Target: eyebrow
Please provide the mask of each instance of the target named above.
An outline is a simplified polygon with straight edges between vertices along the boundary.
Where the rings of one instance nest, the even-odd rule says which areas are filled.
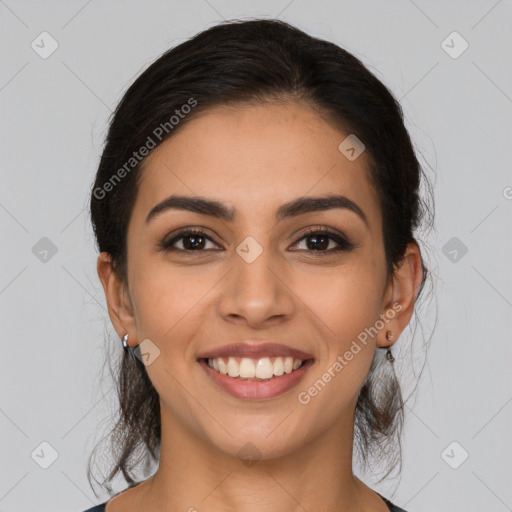
[[[146,223],[168,210],[183,210],[210,216],[221,219],[228,222],[233,222],[236,218],[237,214],[236,209],[230,208],[220,202],[203,197],[197,196],[172,195],[159,203],[151,209],[146,218]],[[302,197],[291,201],[280,206],[276,213],[276,221],[279,222],[285,219],[311,212],[328,210],[338,208],[349,210],[356,214],[363,220],[367,227],[369,227],[367,218],[363,210],[354,202],[345,196],[339,195],[328,195],[330,196],[312,197]]]

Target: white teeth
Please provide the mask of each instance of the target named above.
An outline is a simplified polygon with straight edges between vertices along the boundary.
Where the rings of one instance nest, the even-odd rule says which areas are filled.
[[[243,358],[239,366],[239,376],[242,378],[252,378],[256,376],[256,368],[254,363],[251,359],[245,358]]]
[[[284,374],[284,363],[282,358],[280,357],[279,357],[275,359],[273,367],[273,372],[275,376],[280,376]]]
[[[269,358],[263,358],[258,361],[256,367],[256,377],[262,379],[270,379],[273,375],[273,366]],[[243,358],[242,361],[243,363]]]
[[[207,360],[207,364],[216,371],[224,375],[229,375],[230,377],[270,379],[274,376],[280,376],[285,373],[289,373],[301,367],[303,360],[298,359],[291,357],[275,357],[273,364],[268,356],[257,360],[249,358],[239,358],[241,363],[238,363],[238,359],[234,357],[228,357],[227,364],[222,356],[217,358],[211,358]]]
[[[219,368],[218,369],[219,372],[225,375],[227,375],[227,365],[222,358],[218,358],[214,360],[216,360]]]
[[[239,366],[235,359],[231,357],[230,357],[227,364],[227,374],[231,377],[238,377],[239,375]]]

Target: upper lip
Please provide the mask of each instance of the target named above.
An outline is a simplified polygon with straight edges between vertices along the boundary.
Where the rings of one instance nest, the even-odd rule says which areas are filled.
[[[312,355],[286,345],[272,342],[249,342],[237,343],[211,349],[198,355],[198,359],[205,359],[221,357],[249,357],[253,358],[274,357],[292,357],[303,360],[313,359]]]

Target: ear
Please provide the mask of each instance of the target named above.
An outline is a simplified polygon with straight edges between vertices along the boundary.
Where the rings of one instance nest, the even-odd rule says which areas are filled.
[[[415,302],[423,276],[423,268],[420,250],[416,242],[410,242],[407,247],[402,261],[392,275],[386,288],[381,316],[385,324],[379,332],[377,336],[377,346],[382,348],[391,346],[396,342],[400,335],[408,324],[413,314]],[[385,336],[390,331],[389,339]]]
[[[106,252],[101,252],[98,257],[97,264],[97,271],[104,290],[110,318],[113,325],[119,337],[122,339],[125,334],[129,334],[129,345],[137,346],[135,318],[133,312],[133,306],[131,302],[128,289],[127,284],[122,281],[114,271],[110,254]]]

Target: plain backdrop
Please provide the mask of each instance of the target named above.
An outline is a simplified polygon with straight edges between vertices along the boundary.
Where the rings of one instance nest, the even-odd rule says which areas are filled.
[[[431,337],[427,363],[413,401],[406,406],[403,478],[371,486],[411,512],[500,512],[512,509],[510,425],[512,417],[512,280],[510,263],[512,259],[512,60],[511,1],[432,2],[421,0],[373,1],[279,0],[241,1],[213,0],[167,1],[0,1],[0,105],[1,109],[0,276],[1,359],[0,368],[0,512],[82,511],[103,499],[95,497],[86,479],[85,466],[89,453],[103,431],[116,401],[110,381],[98,379],[109,346],[115,355],[121,354],[121,343],[114,335],[106,343],[106,329],[110,329],[102,290],[96,274],[96,252],[87,210],[88,193],[96,170],[110,114],[133,79],[166,49],[226,18],[277,17],[352,51],[391,89],[403,106],[406,121],[426,173],[435,183],[437,230],[428,236],[428,262],[435,277],[435,304],[424,314],[425,338]],[[413,336],[407,331],[397,344],[398,355]],[[423,335],[417,331],[414,344],[421,348]]]

